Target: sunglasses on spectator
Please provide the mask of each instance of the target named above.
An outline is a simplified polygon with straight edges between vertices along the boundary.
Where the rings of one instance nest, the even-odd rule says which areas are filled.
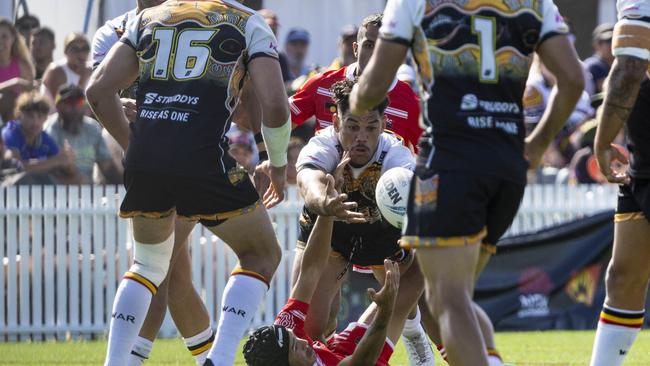
[[[67,98],[62,101],[66,106],[73,107],[82,108],[85,104],[85,98],[83,97],[70,97],[68,98]]]
[[[91,51],[88,45],[78,46],[71,45],[73,46],[69,46],[68,49],[70,52],[77,53],[83,53]]]

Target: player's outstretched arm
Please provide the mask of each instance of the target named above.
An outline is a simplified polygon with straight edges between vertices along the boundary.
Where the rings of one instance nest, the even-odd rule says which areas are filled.
[[[380,291],[376,292],[372,289],[368,289],[369,294],[373,302],[377,304],[377,314],[351,356],[347,357],[341,361],[340,366],[349,366],[374,365],[380,355],[386,341],[388,325],[392,315],[399,286],[399,265],[389,260],[384,260],[384,264],[386,276],[384,285]]]
[[[350,95],[350,110],[353,115],[361,115],[378,104],[384,99],[400,65],[404,62],[408,49],[406,45],[396,42],[380,38],[377,43],[369,62],[360,78],[358,83],[354,85],[353,89]]]
[[[602,109],[597,117],[598,124],[594,147],[595,153],[601,173],[612,183],[625,183],[630,178],[625,174],[615,174],[610,167],[611,161],[617,160],[627,164],[627,159],[612,143],[629,116],[633,108],[640,89],[640,85],[646,73],[648,66],[648,61],[643,59],[631,56],[617,56],[613,64],[605,86],[606,94]]]
[[[286,177],[287,151],[291,130],[287,97],[284,87],[279,63],[276,58],[266,57],[257,57],[249,62],[248,67],[256,96],[262,110],[262,133],[268,154],[271,167],[270,172],[271,184],[263,196],[263,201],[266,207],[271,207],[276,205],[284,199],[284,189]]]
[[[129,122],[123,111],[121,102],[118,94],[119,90],[127,88],[136,80],[139,68],[137,56],[133,48],[123,43],[119,43],[113,47],[107,56],[93,73],[89,81],[86,93],[89,104],[100,122],[116,140],[125,151],[128,147],[129,139]]]
[[[531,168],[536,168],[548,146],[563,126],[573,111],[584,89],[584,80],[582,68],[574,47],[566,35],[559,35],[548,39],[539,46],[537,53],[544,64],[555,77],[557,83],[550,95],[547,108],[539,123],[526,140],[526,154],[529,160]]]

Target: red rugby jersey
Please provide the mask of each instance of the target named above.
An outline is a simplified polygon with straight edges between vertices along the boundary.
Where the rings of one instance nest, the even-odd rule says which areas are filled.
[[[332,114],[336,109],[330,88],[335,83],[346,78],[354,79],[357,65],[354,63],[338,70],[331,70],[314,76],[307,81],[289,100],[291,112],[292,124],[301,125],[312,116],[316,116],[316,131],[332,125]],[[403,138],[408,146],[416,149],[418,140],[423,130],[419,127],[420,104],[419,99],[407,83],[395,79],[388,92],[390,103],[385,112],[387,122],[386,128]]]

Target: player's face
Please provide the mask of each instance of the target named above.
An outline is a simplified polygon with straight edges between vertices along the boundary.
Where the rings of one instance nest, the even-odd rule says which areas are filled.
[[[355,52],[357,57],[358,65],[358,70],[359,76],[367,65],[372,54],[377,40],[379,28],[373,25],[368,25],[365,31],[365,33],[361,41],[355,44]]]
[[[352,115],[348,112],[342,116],[338,115],[334,121],[335,128],[338,134],[339,140],[344,151],[350,151],[351,164],[359,166],[363,166],[369,162],[377,149],[378,142],[384,126],[384,118],[378,111],[374,110],[362,116],[356,116]]]
[[[300,339],[295,336],[292,332],[289,332],[290,335],[289,340],[289,366],[310,366],[314,364],[316,360],[316,355],[313,349],[306,340]]]

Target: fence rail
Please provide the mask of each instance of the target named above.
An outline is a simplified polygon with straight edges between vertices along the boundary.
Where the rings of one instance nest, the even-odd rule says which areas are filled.
[[[2,267],[0,277],[0,340],[44,340],[103,335],[109,326],[111,306],[119,280],[130,264],[132,244],[128,221],[119,219],[117,213],[123,189],[117,186],[19,186],[3,188],[0,192],[0,231]],[[616,186],[534,186],[528,186],[520,211],[507,235],[514,235],[536,230],[614,207],[617,190]],[[194,285],[205,301],[212,319],[217,322],[219,313],[218,308],[225,283],[237,260],[228,247],[209,231],[197,225],[190,238]],[[292,199],[269,211],[284,255],[264,304],[254,319],[253,325],[270,323],[288,297],[293,251],[298,231],[298,217],[301,206],[294,189],[288,195]]]

